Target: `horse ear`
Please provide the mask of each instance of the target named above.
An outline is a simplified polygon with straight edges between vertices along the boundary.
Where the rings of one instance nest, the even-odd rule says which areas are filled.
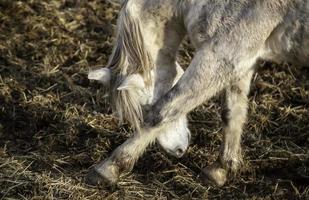
[[[109,69],[107,68],[99,68],[101,69],[94,70],[89,72],[88,75],[88,79],[93,80],[99,81],[100,82],[104,84],[109,84],[111,79],[111,73]]]
[[[127,0],[107,0],[110,2],[116,4],[120,4],[121,5]]]
[[[136,89],[142,89],[146,86],[145,85],[144,81],[141,75],[139,74],[132,74],[134,75],[130,75],[126,78],[124,80],[121,85],[117,88],[117,90],[121,90]]]

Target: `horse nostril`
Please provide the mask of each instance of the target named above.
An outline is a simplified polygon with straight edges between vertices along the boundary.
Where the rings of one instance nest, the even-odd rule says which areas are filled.
[[[184,153],[184,151],[180,148],[179,147],[176,151],[176,155],[179,157],[181,157]]]

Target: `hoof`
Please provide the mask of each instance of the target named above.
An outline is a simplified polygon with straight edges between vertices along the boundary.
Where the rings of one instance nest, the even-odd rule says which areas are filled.
[[[116,165],[109,161],[107,161],[102,164],[100,164],[96,166],[90,170],[86,177],[86,183],[93,186],[98,185],[102,185],[102,184],[110,186],[114,186],[118,182],[119,176],[119,169]]]
[[[206,184],[214,184],[217,186],[222,186],[226,183],[227,179],[227,177],[228,171],[221,167],[221,165],[217,162],[216,162],[211,165],[203,169],[201,175],[202,181]]]
[[[106,183],[106,182],[102,176],[94,169],[90,169],[90,170],[87,175],[85,179],[86,184],[93,186],[102,185],[100,184]]]

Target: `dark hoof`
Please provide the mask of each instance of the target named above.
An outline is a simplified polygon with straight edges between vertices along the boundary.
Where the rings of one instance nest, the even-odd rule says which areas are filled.
[[[106,180],[104,180],[104,178],[93,168],[91,169],[90,170],[86,176],[85,180],[86,184],[93,186],[95,186],[103,184],[103,183],[106,184]]]
[[[209,184],[218,186],[222,186],[226,183],[227,179],[228,171],[221,167],[221,166],[217,161],[210,166],[207,167],[202,170],[202,172],[200,176],[204,184]]]
[[[95,168],[91,168],[88,173],[85,179],[86,184],[93,186],[99,186],[97,185],[109,187],[110,186],[115,186],[117,182],[117,179],[114,177],[108,177],[110,176],[105,177],[104,174],[99,173]]]

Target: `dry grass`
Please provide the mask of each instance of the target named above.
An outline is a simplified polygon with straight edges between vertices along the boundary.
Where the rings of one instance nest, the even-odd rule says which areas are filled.
[[[103,88],[99,85],[88,81],[86,75],[89,68],[106,64],[112,45],[112,39],[117,9],[105,1],[95,0],[26,0],[22,1],[0,0],[0,199],[208,199],[309,199],[309,73],[308,69],[299,70],[293,66],[285,65],[275,66],[269,63],[262,64],[257,73],[252,87],[249,120],[246,127],[243,142],[243,149],[245,157],[245,164],[240,174],[230,180],[228,184],[221,188],[202,185],[197,176],[201,168],[215,160],[222,136],[220,132],[219,104],[214,100],[196,109],[190,116],[190,124],[193,135],[193,143],[185,156],[180,159],[169,158],[155,147],[150,148],[138,162],[132,173],[125,176],[116,188],[108,189],[100,187],[91,187],[84,184],[83,179],[89,167],[101,159],[106,158],[115,147],[123,142],[130,134],[130,129],[125,125],[119,126],[117,120],[111,114]],[[186,65],[192,55],[191,51],[180,50],[181,63]]]

